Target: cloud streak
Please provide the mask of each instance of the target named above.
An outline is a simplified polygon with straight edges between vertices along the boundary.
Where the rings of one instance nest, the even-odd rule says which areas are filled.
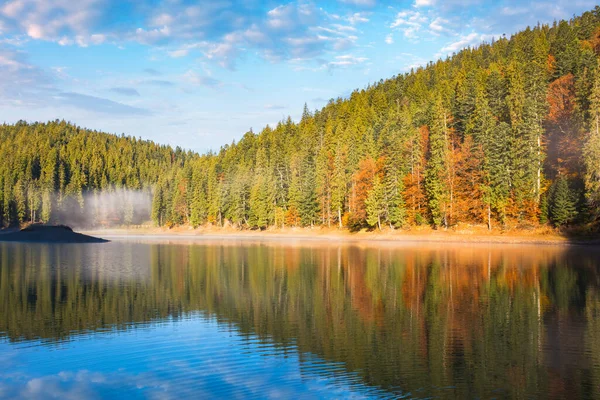
[[[124,116],[151,115],[152,113],[148,110],[124,104],[107,99],[79,93],[71,92],[62,92],[52,97],[59,102],[64,105],[76,107],[84,110],[103,114]]]
[[[134,88],[122,87],[114,87],[110,89],[111,92],[122,95],[127,96],[135,96],[139,97],[140,96],[139,92],[135,89]]]

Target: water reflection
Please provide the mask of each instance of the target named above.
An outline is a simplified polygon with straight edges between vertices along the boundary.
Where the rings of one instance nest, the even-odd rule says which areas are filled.
[[[298,382],[331,378],[325,391],[334,397],[357,391],[362,395],[405,395],[411,397],[561,397],[600,398],[600,252],[586,247],[468,246],[378,246],[229,242],[180,243],[115,243],[104,245],[38,245],[0,244],[0,331],[7,341],[0,352],[20,354],[26,345],[46,344],[41,352],[59,351],[85,334],[85,355],[101,358],[103,347],[93,343],[110,339],[123,346],[124,333],[134,335],[130,347],[143,336],[147,348],[135,354],[149,357],[161,346],[178,354],[178,361],[163,353],[160,363],[196,361],[195,369],[207,367],[205,354],[224,359],[227,366],[250,370],[258,365],[272,373],[270,388],[296,388],[289,377],[298,374]],[[194,347],[195,331],[204,331],[215,343],[232,334],[236,343],[252,343],[244,348],[224,344],[217,357],[212,346]],[[178,321],[183,317],[188,334],[177,339]],[[123,364],[127,353],[111,355]],[[215,385],[214,378],[204,380],[225,391],[225,385]],[[265,368],[265,359],[281,360]],[[191,345],[196,354],[181,352]],[[138,372],[157,368],[148,364]],[[171,373],[168,381],[179,379]],[[261,392],[242,395],[265,395]]]

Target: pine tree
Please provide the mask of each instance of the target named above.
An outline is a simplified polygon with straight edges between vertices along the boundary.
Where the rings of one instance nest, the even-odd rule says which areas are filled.
[[[347,188],[346,175],[345,154],[340,145],[338,145],[334,159],[334,168],[332,180],[332,198],[331,203],[332,209],[336,211],[339,228],[342,228],[342,213],[345,201]]]
[[[319,205],[316,190],[316,182],[314,162],[312,156],[308,156],[303,159],[301,171],[301,187],[300,200],[298,209],[301,222],[304,226],[312,226],[318,218]]]
[[[483,194],[483,201],[486,206],[487,221],[488,229],[492,230],[491,210],[494,202],[493,189],[491,183],[491,177],[493,166],[491,165],[492,153],[492,143],[496,123],[483,88],[481,85],[477,88],[476,104],[468,125],[468,133],[473,135],[474,144],[480,147],[483,153],[483,160],[480,160],[481,168],[481,182],[477,182],[481,187]],[[477,149],[468,149],[473,155]]]
[[[510,160],[511,149],[510,144],[511,130],[509,124],[505,122],[501,122],[495,126],[489,144],[490,148],[489,153],[487,153],[489,165],[488,183],[489,182],[487,195],[489,196],[489,203],[499,216],[501,222],[504,223],[506,208],[509,199],[511,182],[510,177]]]
[[[379,175],[375,175],[373,179],[372,189],[369,192],[365,202],[367,218],[366,219],[368,225],[372,227],[377,226],[380,231],[381,229],[381,218],[384,212],[384,187]]]
[[[3,202],[3,220],[5,225],[8,226],[14,222],[15,218],[13,211],[13,207],[14,201],[13,202],[12,184],[6,176],[4,179]]]
[[[449,189],[446,184],[446,178],[448,170],[448,159],[449,155],[447,117],[446,113],[442,105],[441,98],[438,98],[434,111],[433,119],[431,127],[429,149],[429,158],[427,164],[425,182],[425,186],[428,198],[429,207],[432,215],[433,223],[436,228],[442,225],[448,227],[447,218],[447,208],[449,200]]]
[[[164,216],[166,210],[166,206],[164,196],[163,187],[161,183],[158,183],[155,188],[153,197],[151,218],[158,226],[162,226],[166,222]]]
[[[190,210],[190,222],[192,226],[197,227],[207,222],[208,211],[206,187],[207,186],[205,168],[203,164],[199,163],[194,165],[192,176],[192,192]]]
[[[549,216],[555,226],[562,226],[571,221],[576,215],[576,202],[573,194],[569,186],[568,179],[564,176],[560,175],[556,180],[551,191],[551,197],[549,207]]]
[[[16,208],[16,215],[18,223],[24,222],[27,214],[27,202],[26,195],[23,183],[21,181],[17,181],[14,192],[14,197]]]
[[[265,228],[271,224],[274,219],[274,205],[275,199],[273,181],[267,162],[266,152],[264,148],[260,148],[257,153],[256,167],[254,173],[254,182],[251,189],[250,196],[250,224],[259,228]]]

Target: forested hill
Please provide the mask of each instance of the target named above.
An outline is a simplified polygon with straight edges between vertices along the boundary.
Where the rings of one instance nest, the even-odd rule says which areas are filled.
[[[598,64],[600,49],[600,6],[574,19],[528,29],[512,36],[464,50],[450,58],[353,92],[348,100],[337,99],[313,114],[306,110],[298,125],[288,120],[257,134],[247,133],[239,143],[224,147],[219,153],[192,160],[183,169],[159,181],[154,201],[154,220],[164,224],[230,223],[250,227],[277,225],[347,225],[354,228],[383,225],[398,227],[419,224],[450,226],[459,223],[530,225],[549,222],[558,225],[585,221],[598,211],[600,196],[600,71]]]
[[[103,191],[112,192],[124,188],[151,192],[160,175],[173,168],[181,168],[187,159],[198,156],[191,153],[131,137],[119,136],[83,129],[63,121],[54,122],[29,124],[22,122],[12,125],[0,125],[0,227],[33,220],[61,222],[56,220],[60,216],[69,215],[74,218],[86,211],[85,195]]]
[[[97,187],[155,185],[151,216],[160,225],[190,224],[196,226],[207,223],[254,228],[281,226],[343,225],[352,228],[393,226],[399,228],[422,224],[444,227],[463,223],[496,226],[519,226],[584,224],[598,218],[600,201],[600,6],[580,17],[527,29],[512,36],[464,50],[451,57],[353,92],[349,99],[331,100],[323,109],[311,112],[305,108],[301,121],[294,123],[289,119],[258,133],[249,132],[238,142],[224,147],[217,153],[198,156],[132,139],[111,137],[62,124],[3,126],[0,136],[4,221],[27,220],[29,184],[35,194],[53,189],[66,196]],[[44,219],[53,217],[44,211],[44,202],[30,201]],[[54,140],[62,140],[55,156],[47,156]],[[91,167],[94,154],[103,155],[100,167]],[[34,138],[17,133],[24,130],[38,132]]]

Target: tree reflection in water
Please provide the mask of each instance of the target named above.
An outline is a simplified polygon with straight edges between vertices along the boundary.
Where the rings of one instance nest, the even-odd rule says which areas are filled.
[[[394,393],[413,392],[423,396],[436,395],[436,388],[444,388],[455,397],[600,397],[600,253],[593,248],[577,247],[406,245],[402,247],[270,242],[204,242],[191,243],[113,243],[106,245],[36,245],[0,244],[0,332],[11,341],[38,340],[51,344],[99,330],[125,329],[200,312],[237,327],[242,334],[255,335],[285,348],[292,344],[301,361],[312,354],[359,376],[363,383]]]

